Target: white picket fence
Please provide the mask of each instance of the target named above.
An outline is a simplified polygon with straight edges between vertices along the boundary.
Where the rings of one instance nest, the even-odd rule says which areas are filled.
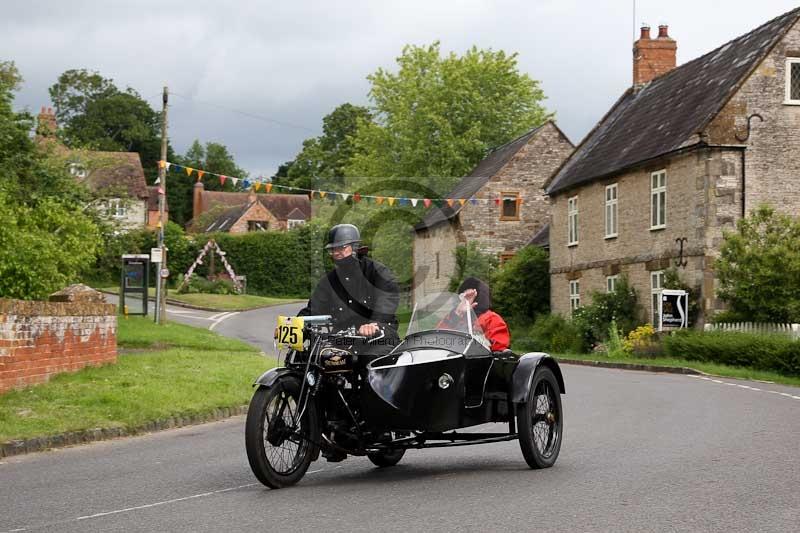
[[[795,340],[800,339],[800,324],[783,324],[767,323],[741,322],[739,323],[727,323],[705,324],[704,331],[732,331],[763,334],[778,334],[788,336]]]

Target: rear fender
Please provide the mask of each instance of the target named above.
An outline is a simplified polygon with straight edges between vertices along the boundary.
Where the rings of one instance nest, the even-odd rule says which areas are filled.
[[[530,390],[534,373],[539,366],[543,365],[551,369],[554,373],[560,389],[561,394],[565,393],[564,379],[558,363],[546,353],[542,352],[531,352],[521,356],[517,366],[512,375],[512,402],[517,403],[526,403],[530,395]]]

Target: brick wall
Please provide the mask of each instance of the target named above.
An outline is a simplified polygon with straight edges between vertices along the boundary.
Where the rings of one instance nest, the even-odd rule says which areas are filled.
[[[63,372],[75,371],[89,365],[94,366],[117,362],[116,335],[116,309],[114,305],[93,301],[49,302],[0,299],[0,393],[13,389],[48,381],[51,376]]]

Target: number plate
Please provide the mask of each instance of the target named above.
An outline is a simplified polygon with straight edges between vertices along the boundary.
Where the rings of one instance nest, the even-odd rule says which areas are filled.
[[[296,350],[303,350],[303,335],[304,319],[301,317],[295,317],[279,316],[277,320],[277,326],[275,332],[275,339],[279,348],[290,348]]]

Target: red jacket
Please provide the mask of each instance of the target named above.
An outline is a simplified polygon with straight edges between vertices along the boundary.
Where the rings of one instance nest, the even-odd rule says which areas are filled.
[[[487,310],[478,317],[478,325],[483,329],[485,337],[491,342],[491,351],[501,351],[510,348],[510,335],[507,324],[500,315],[491,310]]]

